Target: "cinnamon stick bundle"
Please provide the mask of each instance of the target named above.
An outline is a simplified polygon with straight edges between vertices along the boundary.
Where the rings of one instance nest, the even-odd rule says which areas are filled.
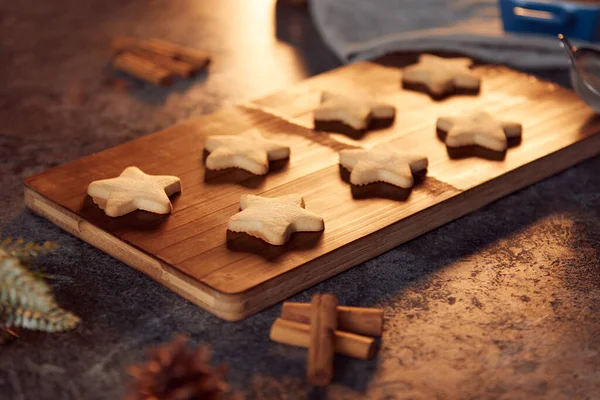
[[[367,360],[373,358],[376,352],[376,344],[373,338],[363,336],[337,330],[334,334],[334,347],[335,353],[340,354],[359,359]],[[270,339],[275,342],[305,348],[309,347],[311,326],[310,325],[278,318],[272,326],[270,333]]]
[[[337,326],[338,317],[337,312],[338,301],[336,296],[332,294],[316,294],[312,297],[311,306],[311,328],[307,367],[307,379],[310,384],[317,386],[324,386],[330,383],[333,378],[334,344],[334,336]]]
[[[157,55],[161,55],[172,60],[179,61],[189,64],[196,70],[201,69],[206,67],[210,61],[210,57],[206,53],[174,44],[169,42],[157,39],[153,39],[147,41],[129,37],[119,36],[114,38],[112,43],[113,49],[117,52],[134,48],[141,49]]]
[[[176,59],[181,60],[194,65],[199,68],[203,68],[207,66],[210,61],[210,57],[205,53],[201,51],[181,46],[165,41],[157,39],[153,39],[148,42],[148,45],[157,53],[161,53]]]
[[[190,64],[177,60],[175,60],[161,54],[156,54],[144,49],[133,47],[121,51],[121,53],[125,51],[143,58],[167,70],[176,75],[183,77],[193,77],[197,72],[197,68]]]
[[[383,319],[384,309],[338,306],[337,308],[338,314],[338,330],[369,336],[381,336],[383,329]],[[308,324],[310,323],[311,307],[310,303],[302,303],[284,302],[282,309],[282,318],[288,320]]]
[[[134,54],[128,52],[124,52],[114,57],[113,62],[114,67],[130,74],[140,79],[162,86],[169,86],[172,82],[172,76],[171,72],[154,63],[153,62]]]
[[[186,62],[176,59],[164,54],[154,52],[143,46],[144,41],[128,37],[118,36],[113,39],[112,44],[113,51],[117,54],[124,52],[128,52],[139,56],[145,58],[179,76],[184,77],[192,77],[197,73],[200,68]]]

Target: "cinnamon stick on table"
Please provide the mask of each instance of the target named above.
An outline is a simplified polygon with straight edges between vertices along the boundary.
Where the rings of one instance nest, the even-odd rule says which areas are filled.
[[[311,306],[311,327],[307,367],[307,379],[310,384],[318,386],[324,386],[330,383],[333,378],[334,344],[334,335],[337,328],[338,317],[337,312],[338,301],[336,296],[332,294],[317,294],[312,297]]]
[[[171,72],[144,58],[128,52],[124,52],[113,57],[113,64],[115,68],[126,72],[138,78],[160,86],[169,86],[172,82],[172,76]]]
[[[194,66],[185,62],[173,59],[165,55],[153,53],[148,50],[138,47],[130,46],[126,46],[116,40],[113,44],[113,48],[117,54],[127,52],[144,58],[171,72],[176,75],[183,77],[193,77],[199,69]]]
[[[124,52],[128,52],[137,55],[150,61],[160,66],[181,77],[191,77],[195,75],[199,69],[199,68],[189,63],[180,60],[174,59],[166,55],[153,52],[138,45],[140,41],[136,39],[119,36],[113,39],[112,44],[113,51],[117,54]]]
[[[147,42],[151,50],[157,53],[161,53],[176,59],[181,60],[194,65],[199,68],[203,68],[207,66],[210,61],[210,57],[205,53],[201,51],[181,46],[163,40],[153,39]]]
[[[376,352],[376,344],[373,338],[363,336],[337,330],[335,333],[334,348],[336,353],[359,359],[367,360],[373,358]],[[270,339],[275,342],[304,348],[308,348],[310,340],[310,325],[278,318],[272,326],[270,333]]]
[[[370,336],[381,336],[383,328],[383,309],[355,307],[338,306],[338,330],[345,331]],[[309,303],[302,303],[284,302],[282,309],[282,318],[288,320],[310,324],[311,306]]]
[[[204,68],[208,65],[210,58],[206,53],[196,50],[177,45],[172,43],[157,39],[153,39],[147,41],[125,36],[118,36],[113,39],[112,45],[114,50],[118,52],[124,49],[137,48],[178,61],[184,62],[193,66],[196,70]]]

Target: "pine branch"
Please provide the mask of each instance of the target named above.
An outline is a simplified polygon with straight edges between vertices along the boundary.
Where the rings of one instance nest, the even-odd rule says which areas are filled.
[[[56,306],[49,287],[44,281],[36,279],[31,272],[26,269],[21,263],[19,259],[11,257],[12,258],[0,258],[0,309],[3,307],[22,308],[28,310],[39,312],[47,312]]]
[[[7,307],[0,306],[0,320],[6,328],[17,327],[33,330],[37,330],[51,333],[73,329],[80,321],[79,317],[57,306],[49,311],[44,313],[27,310],[21,308]]]
[[[16,257],[23,263],[27,264],[37,260],[41,256],[54,251],[59,247],[55,242],[47,242],[40,244],[33,242],[26,242],[21,238],[14,240],[10,238],[5,238],[0,244],[0,258],[7,257]]]
[[[60,308],[56,303],[47,284],[42,280],[36,279],[34,275],[24,267],[20,259],[15,257],[5,257],[0,257],[0,324],[6,328],[17,327],[53,332],[65,330],[73,328],[79,321],[78,317]]]

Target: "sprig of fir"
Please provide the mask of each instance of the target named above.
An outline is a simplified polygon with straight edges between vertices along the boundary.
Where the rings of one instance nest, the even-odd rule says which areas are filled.
[[[77,316],[61,308],[56,304],[50,288],[43,279],[33,274],[26,266],[36,261],[40,256],[55,250],[58,246],[50,241],[43,244],[27,243],[21,239],[15,241],[7,239],[0,243],[0,326],[4,328],[23,328],[48,332],[57,332],[74,328],[81,321]]]

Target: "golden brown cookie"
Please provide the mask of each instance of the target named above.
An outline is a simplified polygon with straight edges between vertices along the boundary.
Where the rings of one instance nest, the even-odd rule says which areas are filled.
[[[418,63],[409,66],[404,69],[402,73],[402,84],[404,88],[412,90],[423,91],[430,94],[433,99],[440,99],[454,93],[464,93],[475,94],[479,92],[481,79],[472,74],[474,73],[469,69],[473,62],[470,58],[453,58],[447,59],[428,54],[422,54],[419,58]]]
[[[458,116],[454,117],[442,117],[438,118],[436,126],[439,131],[445,134],[445,142],[448,147],[461,147],[477,145],[496,152],[502,152],[506,150],[508,146],[508,139],[520,139],[522,132],[522,127],[520,123],[504,121],[498,120],[488,113],[480,110],[465,112]]]
[[[138,168],[133,166],[125,169],[119,177],[95,181],[89,184],[88,193],[96,204],[105,211],[108,216],[115,217],[124,215],[138,209],[160,214],[166,214],[172,212],[172,206],[168,196],[181,191],[180,178],[173,176],[156,176],[146,174]]]
[[[369,129],[381,128],[392,124],[395,118],[396,111],[394,106],[383,103],[355,98],[329,92],[322,92],[321,96],[320,105],[314,112],[314,123],[315,129],[325,131],[343,133],[352,136],[356,136]]]
[[[209,136],[206,140],[205,145],[205,149],[210,153],[206,160],[206,168],[213,170],[218,170],[228,168],[240,168],[258,175],[265,175],[269,170],[269,161],[279,160],[289,158],[290,152],[290,148],[275,141],[266,139],[256,130],[251,130],[239,135],[221,135]]]
[[[364,185],[375,182],[385,182],[403,188],[411,188],[414,184],[413,173],[427,169],[428,163],[427,157],[400,152],[386,144],[377,146],[371,149],[354,149],[342,150],[339,154],[339,161],[342,166],[351,171],[350,182],[354,185]]]
[[[305,209],[305,205],[302,196],[295,194],[291,194],[279,197],[269,198],[251,195],[242,195],[240,199],[240,207],[242,211],[229,218],[228,229],[234,232],[242,232],[261,239],[272,245],[282,245],[286,243],[294,232],[309,232],[322,231],[324,227],[323,218]]]

